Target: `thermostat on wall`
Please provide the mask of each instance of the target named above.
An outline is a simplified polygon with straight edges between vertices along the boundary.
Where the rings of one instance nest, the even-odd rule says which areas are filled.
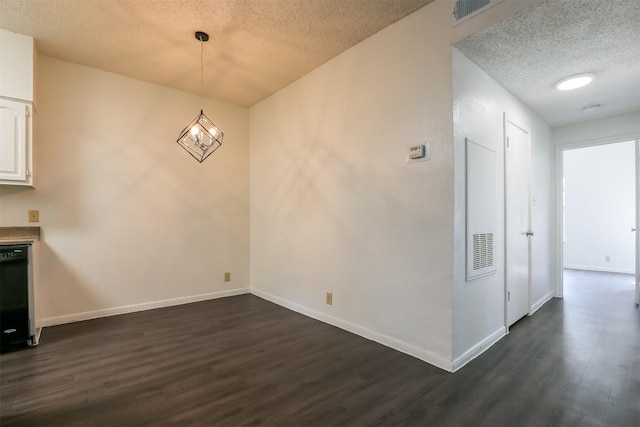
[[[412,159],[416,159],[421,158],[425,156],[425,146],[422,144],[418,145],[410,146],[409,151],[409,158]]]
[[[430,156],[430,143],[428,142],[424,144],[419,144],[408,147],[407,154],[407,163],[410,163],[429,160]]]

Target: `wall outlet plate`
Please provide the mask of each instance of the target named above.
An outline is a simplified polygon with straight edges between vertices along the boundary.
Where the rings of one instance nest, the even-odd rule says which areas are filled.
[[[39,222],[39,210],[29,210],[28,213],[28,218],[29,222],[33,223],[35,222]]]
[[[326,304],[328,305],[332,305],[332,294],[331,292],[327,292],[326,295]]]
[[[229,282],[231,279],[231,273],[229,272],[225,272],[224,275],[224,280],[225,282]]]

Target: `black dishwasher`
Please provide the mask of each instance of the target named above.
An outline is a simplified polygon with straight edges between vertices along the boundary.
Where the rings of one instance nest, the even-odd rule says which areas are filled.
[[[29,290],[30,280],[29,259],[30,245],[2,245],[0,251],[0,352],[26,347],[31,341]]]

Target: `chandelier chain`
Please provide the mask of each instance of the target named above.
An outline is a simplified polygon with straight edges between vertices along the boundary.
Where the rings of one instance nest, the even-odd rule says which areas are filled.
[[[200,93],[201,99],[201,109],[203,109],[203,97],[204,99],[203,90],[203,50],[204,42],[202,38],[203,37],[200,38],[201,50],[201,77]]]

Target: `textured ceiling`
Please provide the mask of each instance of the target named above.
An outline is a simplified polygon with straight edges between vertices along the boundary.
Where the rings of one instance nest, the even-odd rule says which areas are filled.
[[[246,106],[251,106],[361,41],[434,0],[28,0],[0,0],[0,28],[34,36],[40,53],[73,62],[194,93],[200,94],[200,43],[193,37],[196,30],[208,32],[212,40],[204,44],[205,94],[210,97]]]
[[[531,7],[496,25],[457,43],[456,47],[539,115],[545,122],[554,127],[640,110],[640,0],[548,0]],[[555,83],[565,77],[584,72],[594,73],[595,79],[593,83],[583,88],[566,92],[557,91],[554,87]],[[583,111],[585,107],[598,104],[602,105],[589,112]]]

